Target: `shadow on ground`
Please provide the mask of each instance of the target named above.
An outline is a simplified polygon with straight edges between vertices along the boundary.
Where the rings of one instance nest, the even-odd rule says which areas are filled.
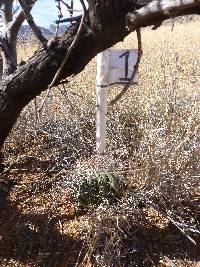
[[[1,215],[0,220],[0,267],[12,266],[63,267],[77,266],[77,262],[83,258],[86,248],[82,240],[78,239],[74,239],[64,234],[59,230],[58,225],[59,220],[65,222],[73,219],[81,214],[74,214],[71,216],[64,215],[60,217],[56,217],[52,220],[48,221],[48,214],[38,215],[40,214],[23,214],[17,204],[7,199],[1,200],[0,210]],[[122,240],[123,246],[120,247],[126,251],[122,265],[119,265],[116,260],[111,266],[117,266],[129,267],[134,266],[143,267],[159,266],[159,260],[165,256],[169,257],[170,259],[183,260],[187,259],[196,262],[200,260],[199,247],[191,244],[186,237],[175,228],[170,226],[163,229],[154,226],[146,229],[133,227],[129,229],[129,233],[125,233],[125,236],[129,237]],[[98,266],[94,264],[90,266]],[[183,265],[186,266],[193,266],[191,265]]]
[[[181,233],[173,225],[169,224],[169,226],[163,229],[161,229],[155,226],[148,229],[141,228],[133,230],[132,236],[134,232],[134,238],[131,242],[128,240],[124,240],[124,250],[129,252],[126,257],[124,261],[124,266],[152,267],[159,266],[172,266],[176,267],[180,266],[189,267],[194,267],[193,263],[200,261],[200,253],[199,240],[196,239],[197,243],[197,246],[194,245]],[[162,265],[161,262],[165,261],[166,257],[169,261],[166,261],[166,265]],[[178,265],[169,262],[175,260]]]
[[[60,233],[56,224],[60,218],[55,218],[51,221],[48,221],[48,214],[41,215],[31,214],[22,214],[16,205],[7,200],[3,204],[1,203],[0,211],[1,215],[0,224],[0,266],[21,266],[58,267],[75,266],[79,258],[81,259],[80,251],[83,249],[83,243],[81,240],[77,240]],[[66,215],[65,220],[73,219],[73,217],[67,217]],[[17,263],[21,263],[21,265],[17,265]],[[14,262],[9,265],[10,262]]]

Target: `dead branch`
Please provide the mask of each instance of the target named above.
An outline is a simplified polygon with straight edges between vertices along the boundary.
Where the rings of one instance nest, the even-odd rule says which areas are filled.
[[[73,17],[72,17],[60,20],[61,21],[57,20],[55,22],[56,24],[60,23],[71,22],[77,21],[81,19],[82,15],[77,16]]]
[[[83,8],[84,13],[86,16],[87,11],[86,6],[84,0],[78,0],[80,1]]]
[[[3,75],[11,74],[12,73],[16,70],[17,66],[16,60],[15,59],[12,53],[12,52],[9,47],[8,43],[4,38],[0,36],[0,46],[2,50],[2,52],[7,61],[6,68],[5,67]]]
[[[128,14],[126,17],[126,22],[128,29],[132,31],[139,27],[144,27],[151,24],[151,25],[160,23],[165,20],[172,17],[175,17],[183,15],[192,14],[200,14],[200,0],[154,0],[145,6],[133,12]]]
[[[33,31],[35,35],[42,44],[45,45],[47,42],[47,40],[43,35],[40,29],[39,29],[34,21],[34,20],[31,14],[30,13],[29,7],[27,5],[25,1],[26,0],[19,0],[19,2],[21,6],[24,13],[24,15],[30,27]]]
[[[48,88],[48,90],[42,101],[42,102],[40,106],[37,110],[37,111],[40,117],[41,110],[42,110],[47,99],[50,93],[51,89],[52,88]]]
[[[16,17],[12,22],[9,27],[9,31],[15,32],[17,35],[18,31],[18,30],[24,21],[25,17],[24,16],[24,12],[22,11],[20,11]]]
[[[12,34],[13,34],[17,35],[20,27],[24,21],[25,19],[24,11],[22,9],[13,20],[10,24],[8,30],[12,32]],[[30,12],[32,8],[37,1],[38,0],[26,0],[26,3],[28,11]]]
[[[59,1],[61,2],[68,8],[66,9],[71,9],[71,6],[67,3],[66,3],[62,0]]]
[[[40,113],[49,95],[51,89],[55,84],[57,80],[58,79],[61,72],[68,59],[80,36],[82,30],[83,24],[86,14],[86,8],[84,2],[81,0],[80,1],[83,6],[83,10],[84,12],[82,16],[82,17],[77,34],[68,51],[60,67],[56,73],[53,80],[52,81],[48,88],[47,94],[46,95],[43,100],[41,105],[38,110],[38,113]]]
[[[69,49],[61,65],[55,75],[50,85],[49,84],[49,88],[52,88],[55,84],[63,68],[66,64],[72,52],[72,51],[74,48],[79,39],[83,28],[83,24],[86,14],[86,8],[83,0],[80,0],[81,3],[83,7],[83,12],[84,10],[82,17],[78,30],[77,34],[74,40],[69,48]]]

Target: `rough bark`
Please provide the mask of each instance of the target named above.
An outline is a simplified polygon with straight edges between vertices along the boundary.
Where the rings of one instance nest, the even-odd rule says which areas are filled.
[[[2,60],[2,69],[0,73],[0,78],[4,75],[8,75],[16,70],[17,62],[17,53],[16,49],[18,32],[25,18],[23,10],[15,17],[13,17],[12,10],[14,0],[1,0],[0,5],[2,12],[3,36],[0,41],[0,43],[2,50],[1,54]],[[27,11],[28,13],[31,9],[33,5],[37,0],[26,0]]]
[[[30,9],[26,2],[26,0],[18,0],[21,6],[25,17],[27,22],[28,22],[29,25],[32,30],[37,37],[39,41],[43,44],[46,44],[47,43],[47,39],[43,36],[42,32],[39,27],[36,26],[38,25],[36,25],[34,20],[30,12]]]
[[[7,51],[5,53],[4,49],[1,50],[3,50],[2,54],[3,64],[3,72],[5,75],[9,73],[14,71],[16,68],[12,65],[16,65],[16,44],[13,39],[13,41],[11,41],[11,33],[9,29],[9,25],[12,21],[13,19],[12,8],[13,4],[13,0],[9,0],[5,1],[6,0],[2,1],[2,8],[1,6],[2,12],[3,30],[4,46],[8,46],[6,48]]]
[[[52,80],[63,59],[67,52],[69,47],[75,36],[78,28],[78,22],[76,26],[71,27],[61,40],[51,40],[46,46],[39,49],[35,54],[25,65],[20,67],[11,75],[7,76],[5,80],[2,81],[0,92],[0,146],[2,146],[6,138],[11,130],[21,111],[27,104],[44,90],[45,90]],[[93,5],[90,9],[89,15],[92,20],[91,26],[89,20],[81,37],[81,38],[74,49],[69,59],[60,76],[60,79],[65,78],[68,76],[75,75],[82,71],[87,64],[97,53],[102,51],[123,39],[128,33],[125,23],[125,17],[127,10],[121,9],[119,4],[117,4],[118,12],[115,7],[118,1],[110,1],[110,6],[104,15],[105,8],[103,5],[102,9],[95,10],[95,15],[93,15]],[[98,21],[100,16],[102,22]],[[99,1],[93,1],[97,3]]]
[[[183,0],[179,1],[173,0],[155,0],[146,5],[146,6],[139,9],[131,13],[131,11],[126,17],[126,23],[129,29],[131,30],[135,30],[138,26],[143,27],[150,24],[159,24],[163,21],[171,17],[175,17],[184,15],[189,13],[192,14],[200,14],[200,0]]]
[[[9,134],[21,111],[28,103],[48,87],[52,80],[57,70],[60,66],[76,34],[79,22],[75,25],[70,27],[64,36],[59,40],[48,41],[47,45],[39,49],[35,54],[25,65],[20,67],[12,74],[3,79],[0,88],[0,147],[2,147],[6,138]],[[125,18],[128,12],[132,12],[142,7],[137,0],[133,1],[127,0],[90,0],[89,14],[87,19],[84,30],[79,41],[75,46],[70,56],[59,77],[58,81],[69,76],[77,74],[82,71],[87,64],[95,55],[125,38],[131,32],[126,28]],[[159,16],[154,20],[148,20],[145,24],[142,20],[136,27],[152,25],[156,21],[160,21]],[[192,13],[199,13],[199,8],[195,6]],[[187,10],[184,11],[187,15]]]

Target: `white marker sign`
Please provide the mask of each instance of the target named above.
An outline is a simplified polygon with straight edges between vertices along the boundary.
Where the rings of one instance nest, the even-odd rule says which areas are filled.
[[[130,82],[130,78],[133,72],[134,67],[136,63],[138,54],[137,50],[131,49],[130,50],[126,49],[106,49],[108,50],[102,52],[97,55],[97,86],[121,85],[122,85],[126,84]],[[137,82],[137,77],[135,77],[132,82],[133,84]]]
[[[138,55],[137,50],[131,49],[108,49],[103,52],[97,55],[97,71],[96,84],[97,82],[96,91],[97,104],[96,123],[96,146],[97,152],[102,153],[106,150],[106,132],[107,110],[107,103],[108,87],[114,85],[123,86],[128,83],[130,83],[130,78],[133,72],[137,59]],[[133,78],[132,84],[137,83],[137,75]]]

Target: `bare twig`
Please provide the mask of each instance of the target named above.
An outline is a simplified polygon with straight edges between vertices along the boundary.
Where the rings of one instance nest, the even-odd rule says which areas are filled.
[[[79,38],[82,30],[83,24],[85,17],[86,13],[85,12],[86,8],[84,2],[81,0],[80,0],[83,4],[83,8],[84,12],[82,16],[82,18],[79,27],[78,32],[68,51],[60,67],[56,73],[53,80],[52,79],[52,83],[49,85],[47,93],[44,98],[41,105],[38,109],[38,113],[40,113],[50,93],[51,89],[55,84],[61,72],[69,57],[71,53],[71,52],[75,46],[75,45]],[[58,20],[58,24],[59,26],[59,22]],[[61,82],[60,84],[62,84]]]
[[[41,104],[37,111],[40,115],[40,113],[50,93],[50,89],[51,89],[50,87],[47,91],[47,92],[44,98],[43,99],[42,103]]]
[[[86,16],[87,11],[86,6],[84,0],[78,0],[80,1],[83,8],[84,13]]]
[[[35,127],[36,125],[36,131],[37,129],[37,125],[40,119],[37,107],[37,97],[35,97],[34,102],[35,116],[36,123]]]
[[[92,106],[96,107],[96,103],[89,100],[87,99],[89,98],[84,97],[76,92],[72,91],[68,92],[66,89],[65,84],[63,84],[63,91],[59,86],[58,88],[62,95],[66,96],[66,93],[68,96],[68,93],[72,94],[74,96],[78,97],[83,101],[86,103],[88,103],[90,105],[94,105]]]
[[[82,10],[80,9],[69,8],[71,9],[67,9],[67,11],[72,12],[78,12],[82,13]]]
[[[17,6],[13,12],[13,15],[15,15],[18,11],[20,7],[21,6]]]
[[[142,54],[142,46],[141,37],[141,33],[140,29],[137,29],[136,32],[137,32],[138,46],[138,55],[137,59],[136,64],[134,67],[134,69],[130,79],[129,83],[127,83],[123,89],[115,98],[115,99],[110,102],[110,106],[112,106],[116,104],[125,94],[129,88],[133,81],[138,70]]]
[[[184,229],[183,229],[179,226],[177,222],[168,215],[166,215],[167,219],[175,226],[178,228],[176,229],[179,229],[181,233],[187,237],[194,245],[198,245],[197,244],[194,239],[187,234],[185,233]]]
[[[55,40],[58,36],[59,30],[60,21],[63,16],[62,14],[61,5],[60,4],[61,0],[54,0],[58,3],[56,7],[58,8],[57,9],[58,15],[57,13],[58,18],[58,22],[56,27]]]
[[[66,3],[62,0],[59,1],[64,4],[68,9],[71,9],[71,6],[67,3]]]
[[[42,44],[45,45],[47,42],[47,40],[43,35],[40,29],[39,29],[34,21],[34,20],[31,14],[30,13],[29,7],[27,5],[25,1],[26,0],[19,0],[19,2],[22,8],[26,19],[30,27],[33,31],[35,35]]]
[[[67,53],[61,65],[55,75],[50,85],[49,84],[49,88],[52,88],[55,84],[63,68],[67,62],[71,54],[71,53],[79,39],[82,31],[83,27],[84,24],[83,24],[86,14],[85,9],[86,11],[86,8],[83,0],[80,0],[81,3],[83,7],[83,12],[84,10],[82,17],[78,30],[77,34],[74,40],[69,48]]]
[[[77,20],[81,19],[82,16],[80,15],[78,16],[72,17],[60,20],[61,21],[57,20],[55,22],[56,24],[61,23],[70,22],[79,21]]]
[[[164,211],[159,208],[157,204],[156,206],[152,201],[148,201],[148,203],[146,202],[145,204],[150,207],[154,207],[152,208],[154,209],[159,213],[161,214],[171,222],[177,229],[195,245],[197,245],[196,241],[190,236],[186,233],[184,229],[180,227],[178,223],[172,218],[170,217],[172,216],[169,216],[167,211]]]
[[[72,18],[73,14],[73,12],[76,10],[73,9],[74,5],[74,1],[72,0],[71,1],[71,5],[70,5],[66,3],[62,0],[60,0],[62,4],[63,3],[67,8],[67,12],[68,10],[70,14],[70,18]]]

